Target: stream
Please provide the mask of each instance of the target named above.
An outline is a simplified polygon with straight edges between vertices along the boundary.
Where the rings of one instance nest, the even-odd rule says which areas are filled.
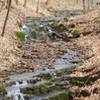
[[[33,72],[29,73],[24,73],[20,75],[14,75],[10,77],[10,79],[5,83],[9,86],[5,89],[7,89],[7,96],[12,98],[12,100],[49,100],[49,98],[54,97],[59,94],[66,95],[66,97],[64,98],[67,98],[67,94],[69,86],[66,81],[69,76],[69,73],[74,70],[76,66],[77,66],[84,61],[84,55],[78,54],[78,53],[74,51],[68,50],[68,53],[63,55],[62,58],[56,59],[55,63],[53,65],[53,69],[50,69],[46,67],[42,67],[36,68]],[[66,100],[66,99],[59,99],[62,100]],[[51,93],[54,92],[53,94]],[[51,98],[50,100],[52,100]],[[54,100],[56,100],[55,98]],[[21,99],[18,99],[19,98]]]
[[[52,69],[46,68],[48,67],[43,67],[35,68],[33,72],[29,73],[22,73],[24,74],[10,76],[8,81],[6,81],[7,86],[6,91],[7,89],[7,97],[13,98],[11,99],[14,100],[49,100],[49,98],[54,97],[59,94],[66,95],[66,99],[67,97],[66,91],[67,93],[68,91],[69,86],[66,81],[69,76],[69,73],[74,70],[76,69],[74,68],[81,64],[84,60],[84,55],[82,55],[74,51],[68,49],[67,51],[61,58],[57,59],[56,60],[53,65]],[[60,99],[63,100],[67,100],[65,99]],[[53,95],[52,93],[53,91]],[[55,98],[54,100],[56,100]],[[18,99],[19,98],[21,99]]]
[[[3,97],[3,99],[1,98],[0,100],[73,100],[69,90],[70,90],[70,84],[68,84],[68,80],[70,79],[70,73],[75,70],[75,68],[84,62],[85,57],[86,56],[74,50],[67,48],[64,54],[57,58],[55,60],[52,64],[52,66],[51,68],[46,66],[42,67],[44,65],[42,65],[33,69],[35,70],[31,72],[26,72],[21,74],[9,76],[9,80],[7,80],[5,81],[7,94],[6,97],[8,98]],[[60,18],[65,20],[66,17],[74,16],[80,14],[77,12],[78,13],[72,12],[71,13],[65,12],[67,13],[63,12],[61,13],[56,15],[56,17],[40,18],[32,18],[27,20],[22,23],[22,26],[21,31],[26,33],[25,38],[25,44],[32,42],[36,43],[44,41],[45,38],[48,38],[48,34],[50,34],[50,40],[52,37],[52,33],[58,33],[61,31],[55,29],[55,28],[51,26],[60,19]],[[60,41],[62,41],[62,39],[55,37],[57,38],[52,38],[56,41],[51,41],[56,44],[55,45]],[[66,29],[66,27],[64,31],[68,30]]]

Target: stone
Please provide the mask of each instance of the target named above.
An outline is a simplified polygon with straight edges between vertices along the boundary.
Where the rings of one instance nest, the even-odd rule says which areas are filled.
[[[0,94],[1,96],[6,94],[6,90],[5,86],[1,83],[0,84]]]

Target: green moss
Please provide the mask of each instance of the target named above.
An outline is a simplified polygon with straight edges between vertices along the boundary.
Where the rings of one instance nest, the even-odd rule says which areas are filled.
[[[61,90],[60,87],[54,85],[50,85],[52,86],[49,86],[49,92],[56,91],[57,90]]]
[[[48,93],[56,90],[60,90],[59,87],[56,86],[51,84],[52,85],[48,84],[40,84],[42,85],[35,86],[28,88],[22,89],[22,93],[28,94],[35,95],[47,94]]]
[[[21,41],[24,41],[25,39],[25,33],[23,32],[17,32],[16,35]]]
[[[70,61],[74,64],[78,64],[82,63],[82,60],[76,60],[74,61]]]
[[[39,31],[35,30],[37,29],[32,29],[32,33],[31,31],[32,35],[32,36],[34,39],[38,39],[37,38],[39,35]]]
[[[39,88],[40,95],[41,93],[44,94],[48,93],[49,89],[49,87],[48,86],[44,84],[45,85],[41,85]]]
[[[6,94],[6,90],[4,85],[2,84],[0,84],[0,95],[2,95]]]
[[[72,30],[71,33],[73,36],[74,37],[79,37],[80,35],[80,30],[77,28],[76,28]]]
[[[73,70],[74,72],[76,67],[74,66],[70,68],[65,68],[61,70],[64,74],[65,73],[69,74],[73,72]]]
[[[70,78],[69,82],[74,85],[83,86],[85,84],[90,84],[90,82],[91,80],[88,81],[88,76],[84,77],[74,77]]]
[[[70,79],[70,83],[76,85],[80,86],[84,85],[84,84],[86,81],[82,79],[78,78],[75,77],[75,78]]]
[[[45,80],[48,80],[52,78],[52,75],[49,73],[44,73],[40,75],[41,78]]]
[[[97,19],[95,22],[95,23],[100,24],[100,19]]]
[[[68,93],[67,92],[63,92],[55,96],[49,98],[49,100],[68,100]]]
[[[61,70],[62,71],[56,71],[56,76],[59,77],[65,73]]]

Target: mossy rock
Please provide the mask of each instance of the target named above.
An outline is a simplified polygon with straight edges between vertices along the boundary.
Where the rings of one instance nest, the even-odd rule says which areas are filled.
[[[97,19],[95,22],[95,23],[100,24],[100,19]]]
[[[82,85],[86,84],[88,85],[91,84],[98,79],[98,77],[94,77],[92,78],[91,76],[89,80],[88,81],[89,76],[84,76],[86,77],[73,77],[69,79],[69,82],[74,85],[80,86],[84,86]]]
[[[26,40],[25,39],[25,35],[27,35],[23,32],[16,32],[16,36],[22,41]]]
[[[83,86],[87,80],[87,77],[71,77],[70,79],[69,77],[69,82],[74,85]]]
[[[37,35],[38,31],[34,29],[33,28],[31,33],[33,38],[36,39],[37,37]]]
[[[58,90],[60,90],[59,87],[58,87],[54,85],[46,84],[42,84],[40,85],[36,86],[38,85],[35,86],[23,89],[21,89],[22,93],[26,94],[37,95],[46,94],[53,91]]]
[[[79,38],[81,33],[80,30],[77,28],[76,28],[72,30],[71,33],[73,36],[73,37],[77,38],[78,36]]]
[[[0,83],[0,95],[5,95],[6,94],[6,90],[4,85]]]
[[[63,75],[67,74],[67,75],[72,73],[72,72],[76,71],[76,66],[73,66],[69,68],[65,68],[55,71],[57,77],[58,76],[59,77]]]
[[[70,95],[69,92],[65,91],[66,92],[62,92],[56,95],[49,98],[48,100],[70,100]],[[73,98],[71,99],[72,100],[73,100]]]
[[[65,73],[61,70],[59,71],[54,71],[56,72],[56,76],[59,77],[63,75]]]
[[[75,24],[71,23],[68,25],[68,28],[75,28]]]
[[[42,85],[38,87],[40,94],[45,94],[49,92],[49,88],[48,85],[44,84],[45,85]]]
[[[50,80],[52,77],[53,76],[49,73],[45,73],[41,74],[38,76],[45,80]]]
[[[40,29],[32,29],[31,35],[32,33],[32,38],[38,40],[47,40],[48,36],[47,37],[47,33],[46,33]]]
[[[82,60],[75,60],[70,62],[74,63],[72,64],[78,64],[82,63]]]
[[[71,73],[76,70],[76,68],[75,70],[76,66],[72,66],[74,67],[66,68],[62,69],[61,71],[64,73],[70,74]]]

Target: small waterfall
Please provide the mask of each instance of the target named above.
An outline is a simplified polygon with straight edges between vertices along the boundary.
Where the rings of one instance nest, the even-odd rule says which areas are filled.
[[[16,93],[12,96],[13,100],[24,100],[24,97],[22,93],[19,92],[21,91],[16,91]]]
[[[12,100],[24,100],[24,96],[23,95],[20,91],[20,88],[25,88],[23,87],[27,86],[27,82],[25,81],[24,81],[21,83],[20,83],[16,81],[16,84],[12,86],[12,88],[8,91],[7,96],[12,98]]]
[[[22,32],[26,33],[25,34],[25,42],[27,42],[31,40],[32,39],[31,32],[30,26],[29,28],[26,24],[22,24],[21,31]]]

